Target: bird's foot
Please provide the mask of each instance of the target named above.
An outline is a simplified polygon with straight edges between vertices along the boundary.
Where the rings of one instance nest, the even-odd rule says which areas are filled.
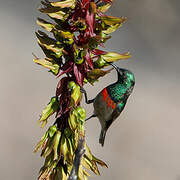
[[[82,92],[85,96],[85,102],[88,104],[90,104],[94,102],[94,99],[90,100],[88,100],[87,95],[87,94],[86,90],[82,87],[80,87],[81,94]]]
[[[94,117],[98,117],[94,114],[89,117],[90,118],[85,119],[85,121],[87,121],[92,118]]]
[[[82,87],[80,87],[80,92],[85,94],[86,92],[86,90]]]

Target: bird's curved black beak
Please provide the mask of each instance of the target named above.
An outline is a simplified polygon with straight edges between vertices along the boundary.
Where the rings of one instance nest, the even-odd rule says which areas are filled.
[[[110,63],[114,68],[117,72],[118,74],[123,75],[123,73],[122,69],[118,67],[118,66],[113,63]]]

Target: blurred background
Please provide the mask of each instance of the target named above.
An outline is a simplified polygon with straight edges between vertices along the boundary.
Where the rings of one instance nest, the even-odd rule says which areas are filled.
[[[128,16],[128,21],[121,29],[114,33],[112,38],[106,45],[107,49],[121,52],[130,51],[132,55],[132,59],[118,62],[119,66],[127,68],[134,72],[136,79],[136,85],[134,91],[129,100],[124,111],[118,119],[112,125],[107,134],[104,149],[99,145],[98,141],[100,130],[100,125],[97,119],[93,119],[86,124],[86,133],[88,143],[93,153],[105,161],[109,167],[108,169],[100,169],[102,175],[98,177],[94,175],[89,179],[96,180],[180,180],[180,97],[179,93],[180,89],[180,62],[179,58],[180,54],[180,0],[116,0],[109,12],[112,16]],[[0,179],[12,180],[32,180],[37,178],[39,169],[43,164],[44,160],[39,157],[39,154],[33,154],[33,148],[42,135],[44,131],[37,125],[37,121],[42,110],[55,93],[55,88],[57,83],[57,79],[43,68],[33,63],[32,51],[38,56],[43,57],[42,52],[37,44],[34,32],[37,30],[36,19],[40,15],[37,10],[40,4],[40,0],[10,0],[6,1],[0,0],[0,18],[1,22],[0,33],[0,51],[1,55],[0,78],[0,111],[1,115],[0,126],[1,127],[0,134],[1,139],[0,152]],[[111,74],[102,79],[93,87],[85,85],[85,88],[88,92],[89,98],[93,98],[102,88],[116,80],[116,74],[114,70]],[[87,111],[87,117],[93,112],[92,106],[84,105]],[[55,120],[52,119],[50,124]]]

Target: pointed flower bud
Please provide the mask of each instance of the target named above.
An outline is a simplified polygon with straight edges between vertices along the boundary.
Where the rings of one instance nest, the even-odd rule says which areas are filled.
[[[114,62],[118,60],[127,59],[131,57],[129,52],[122,54],[114,52],[108,52],[107,54],[101,55],[101,59],[102,58],[107,62]]]
[[[111,72],[112,69],[106,71],[99,69],[94,69],[90,71],[89,71],[87,75],[88,79],[88,81],[92,84],[96,81],[101,77],[105,76],[107,73]]]
[[[57,160],[58,158],[58,146],[60,142],[61,132],[59,131],[57,131],[53,139],[52,146],[53,146],[54,156],[54,160]]]
[[[71,97],[72,101],[71,102],[73,103],[70,103],[74,106],[76,106],[80,101],[82,97],[82,95],[80,91],[80,86],[76,85],[75,82],[71,81],[70,83],[69,81],[68,88],[71,92]]]
[[[57,75],[59,71],[60,66],[54,61],[50,59],[46,58],[47,59],[34,59],[33,61],[38,64],[43,66],[43,67],[47,68],[55,75]]]
[[[47,132],[48,132],[49,137],[52,138],[57,130],[57,129],[56,125],[52,125],[54,126],[50,126],[50,127]]]
[[[69,7],[73,9],[74,8],[76,4],[76,0],[63,0],[65,1],[51,2],[51,4],[52,6],[57,7],[64,8],[68,8]]]
[[[42,123],[41,127],[43,128],[47,123],[48,118],[56,112],[58,111],[59,107],[59,103],[57,97],[52,97],[50,102],[49,103],[43,111],[39,120],[39,123]]]

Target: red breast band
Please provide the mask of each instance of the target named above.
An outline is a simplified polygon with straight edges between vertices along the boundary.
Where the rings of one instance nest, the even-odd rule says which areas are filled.
[[[109,96],[106,88],[105,87],[102,91],[102,93],[101,93],[103,97],[103,100],[107,103],[108,107],[112,107],[112,109],[115,109],[116,105],[113,101]]]

